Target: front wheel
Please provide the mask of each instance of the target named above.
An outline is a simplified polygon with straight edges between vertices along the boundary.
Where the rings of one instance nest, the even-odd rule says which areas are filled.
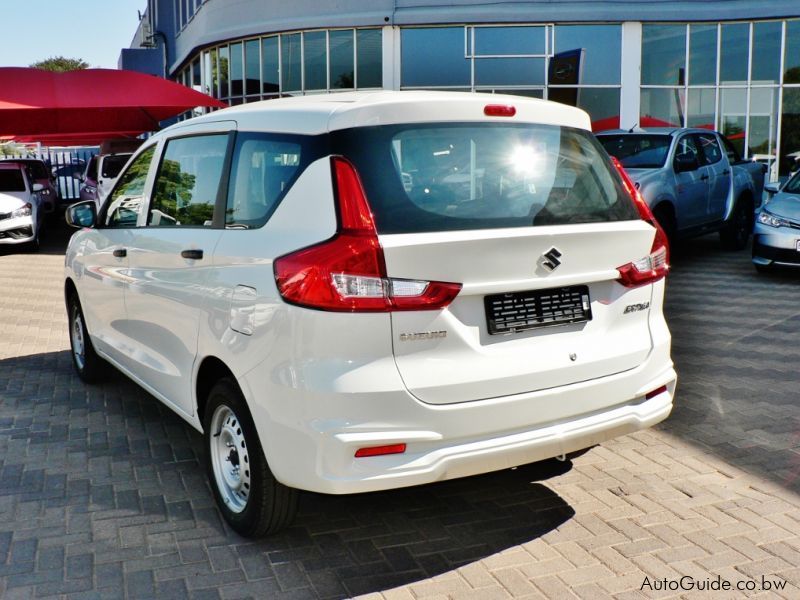
[[[95,351],[87,330],[80,302],[75,292],[69,295],[67,306],[69,325],[69,335],[73,365],[79,377],[86,383],[95,383],[102,380],[107,375],[109,367],[108,363],[98,356]]]
[[[208,454],[207,471],[216,502],[225,519],[234,530],[246,537],[257,537],[276,532],[290,524],[293,520],[297,509],[298,491],[280,484],[271,473],[261,446],[253,421],[238,387],[230,379],[222,379],[211,390],[205,411],[204,426],[204,437]]]
[[[749,202],[741,200],[737,201],[730,219],[730,220],[720,232],[720,240],[724,249],[728,250],[739,251],[746,247],[752,228],[752,209]]]

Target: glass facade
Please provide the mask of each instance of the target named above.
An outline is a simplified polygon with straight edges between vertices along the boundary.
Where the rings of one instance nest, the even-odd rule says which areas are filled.
[[[190,64],[176,75],[175,80],[185,85],[190,85],[232,105],[289,95],[351,89],[381,88],[383,72],[381,28],[303,31],[241,40],[203,50]]]
[[[619,127],[620,108],[621,25],[532,25],[490,26],[474,26],[401,28],[401,87],[405,89],[447,89],[469,91],[507,93],[550,99],[582,108],[590,114],[595,130]]]
[[[800,155],[800,125],[797,121],[796,93],[800,87],[800,20],[728,23],[642,24],[642,51],[639,125],[644,126],[685,126],[717,129],[726,135],[744,157],[764,162],[772,169],[772,177],[788,175],[799,164],[792,156],[795,151]]]
[[[384,86],[384,55],[396,62],[386,86],[404,89],[441,89],[489,93],[507,93],[553,100],[582,108],[590,114],[594,131],[620,127],[621,105],[626,104],[626,128],[637,120],[642,127],[681,126],[717,129],[726,135],[743,156],[768,163],[775,175],[785,176],[800,166],[800,19],[747,22],[703,23],[641,23],[621,24],[468,24],[439,26],[385,27],[353,28],[306,30],[239,39],[201,50],[175,75],[175,80],[233,104],[281,96],[355,89],[376,89]],[[641,29],[641,57],[635,52],[622,58],[623,34],[629,41],[630,25]],[[190,19],[203,2],[199,0],[174,0]],[[623,83],[623,68],[632,58],[636,64]],[[638,104],[629,100],[638,94]]]

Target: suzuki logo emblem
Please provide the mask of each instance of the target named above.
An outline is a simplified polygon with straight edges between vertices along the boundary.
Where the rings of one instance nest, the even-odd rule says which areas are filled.
[[[553,247],[542,255],[541,263],[547,270],[552,272],[561,265],[561,259],[562,254],[557,248]]]

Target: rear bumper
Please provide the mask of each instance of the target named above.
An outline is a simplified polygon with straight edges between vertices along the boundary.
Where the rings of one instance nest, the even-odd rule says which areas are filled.
[[[372,394],[338,394],[301,400],[286,390],[276,403],[248,400],[269,464],[276,478],[287,486],[321,493],[347,494],[407,487],[513,467],[569,453],[652,426],[669,416],[677,378],[668,356],[668,342],[637,369],[607,377],[548,390],[481,401],[434,406],[420,402],[403,389],[377,391]],[[353,456],[358,448],[406,443],[404,454],[359,458]],[[541,407],[559,405],[568,416],[552,422],[541,422]],[[246,396],[251,399],[254,382],[246,377],[239,381]],[[665,385],[668,389],[647,400],[647,394]]]

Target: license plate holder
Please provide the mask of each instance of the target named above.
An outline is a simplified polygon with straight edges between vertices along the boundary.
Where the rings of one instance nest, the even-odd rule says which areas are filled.
[[[586,322],[592,320],[591,304],[588,286],[583,285],[539,290],[533,290],[485,296],[484,302],[489,335],[506,335],[541,328]]]

